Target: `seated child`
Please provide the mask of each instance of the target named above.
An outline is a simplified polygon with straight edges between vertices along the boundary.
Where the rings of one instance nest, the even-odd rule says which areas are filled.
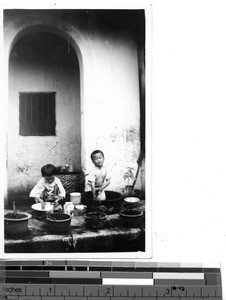
[[[51,164],[47,164],[42,167],[41,170],[42,177],[34,187],[31,191],[29,197],[34,197],[36,202],[40,202],[42,206],[42,208],[44,208],[45,202],[55,202],[60,204],[64,204],[64,200],[66,193],[64,188],[59,178],[55,176],[56,170],[55,166]]]
[[[95,200],[99,200],[101,201],[106,199],[105,191],[104,190],[110,183],[111,176],[104,166],[104,156],[103,152],[99,150],[96,150],[91,153],[91,158],[94,165],[93,167],[90,171],[87,177],[87,183],[86,190],[90,190],[91,189],[93,195],[93,199]]]

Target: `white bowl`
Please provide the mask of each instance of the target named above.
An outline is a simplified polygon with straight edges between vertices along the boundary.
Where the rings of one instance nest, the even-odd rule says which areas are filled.
[[[31,206],[33,210],[38,211],[45,212],[49,211],[53,208],[53,204],[52,204],[48,202],[46,202],[44,208],[41,207],[41,203],[36,203]]]
[[[80,204],[78,205],[76,205],[75,208],[79,214],[84,214],[87,210],[87,206]]]
[[[126,203],[132,206],[136,206],[140,200],[139,198],[135,197],[126,197],[124,200]]]

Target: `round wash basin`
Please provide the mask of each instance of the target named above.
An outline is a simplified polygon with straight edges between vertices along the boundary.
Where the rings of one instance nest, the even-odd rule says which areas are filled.
[[[37,218],[38,219],[43,218],[46,214],[48,212],[53,209],[53,204],[52,204],[48,202],[46,202],[44,208],[42,208],[41,203],[36,203],[31,206],[32,210],[32,213],[33,217]]]
[[[82,194],[82,203],[87,206],[87,207],[89,210],[93,210],[93,207],[103,206],[106,207],[106,213],[109,214],[114,214],[119,212],[122,200],[122,194],[119,193],[114,191],[105,191],[106,196],[106,200],[101,201],[97,200],[93,200],[93,196],[91,191],[89,191]]]
[[[33,210],[37,211],[46,212],[50,211],[53,207],[53,206],[52,204],[47,202],[47,204],[46,202],[44,207],[43,209],[41,203],[36,203],[31,206]]]

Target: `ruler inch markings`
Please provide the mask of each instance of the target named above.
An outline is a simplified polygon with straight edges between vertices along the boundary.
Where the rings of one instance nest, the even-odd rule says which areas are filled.
[[[206,281],[205,280],[193,279],[195,280],[189,279],[154,279],[154,285],[158,286],[165,285],[182,285],[180,286],[187,285],[205,285],[206,283]]]
[[[194,286],[190,286],[184,287],[184,290],[180,290],[181,286],[178,286],[178,289],[173,289],[177,287],[171,286],[145,286],[138,289],[134,286],[104,286],[83,286],[82,288],[79,286],[75,288],[75,286],[66,286],[67,288],[66,290],[64,286],[61,286],[61,292],[59,286],[50,285],[42,286],[41,288],[37,285],[33,285],[33,288],[36,287],[36,292],[32,291],[30,286],[30,292],[29,290],[29,286],[25,289],[26,285],[22,291],[22,286],[14,286],[10,285],[8,291],[3,292],[6,294],[13,297],[17,296],[22,297],[29,297],[29,295],[35,296],[50,297],[56,296],[71,297],[75,296],[82,297],[84,296],[89,297],[100,297],[101,300],[104,297],[112,297],[113,300],[116,297],[142,297],[149,297],[158,299],[163,298],[169,298],[172,300],[172,298],[183,299],[187,298],[187,300],[198,298],[201,300],[204,298],[220,299],[222,295],[222,292],[219,286],[212,287],[200,286],[201,287]],[[106,295],[107,287],[111,289],[111,294]],[[70,288],[74,288],[74,293],[71,292]]]
[[[220,286],[206,286],[202,287],[202,295],[200,296],[205,297],[215,297],[216,294],[218,298],[219,297],[222,297],[222,290]]]
[[[84,296],[83,287],[79,285],[72,285],[66,284],[64,285],[56,285],[55,287],[55,291],[56,295],[73,296]]]

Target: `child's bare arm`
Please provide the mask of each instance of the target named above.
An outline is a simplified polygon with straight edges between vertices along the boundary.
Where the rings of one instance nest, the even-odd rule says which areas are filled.
[[[38,203],[41,203],[41,208],[44,209],[45,204],[44,200],[39,197],[35,197],[35,201]]]
[[[96,199],[96,193],[95,182],[91,182],[91,190],[93,195],[93,199]]]
[[[59,179],[60,178],[55,179],[57,180],[57,185],[59,189],[59,193],[58,196],[61,197],[57,199],[60,200],[66,197],[66,192],[64,187],[62,183]]]
[[[59,195],[57,195],[53,198],[55,198],[55,201],[59,201],[60,200],[65,198]]]
[[[103,191],[110,183],[110,179],[107,179],[103,185],[102,186],[100,190],[101,191]]]

